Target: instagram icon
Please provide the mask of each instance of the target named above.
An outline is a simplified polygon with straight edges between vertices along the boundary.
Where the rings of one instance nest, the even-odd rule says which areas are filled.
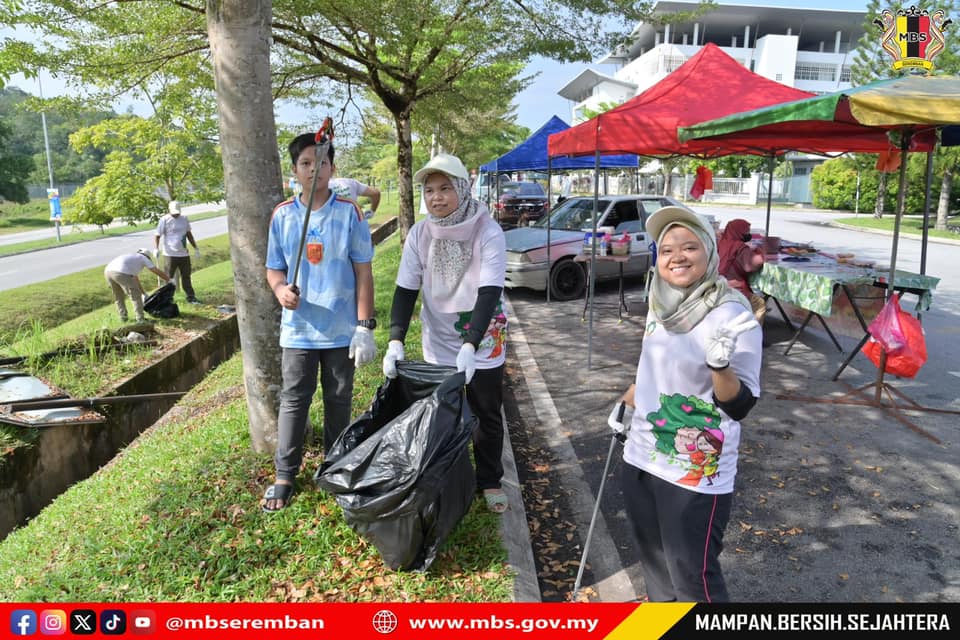
[[[66,612],[63,610],[56,609],[52,610],[43,610],[40,615],[39,620],[39,625],[40,633],[44,635],[61,635],[66,633],[67,621]]]

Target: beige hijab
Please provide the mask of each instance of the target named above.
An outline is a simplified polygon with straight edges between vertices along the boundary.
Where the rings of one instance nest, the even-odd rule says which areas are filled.
[[[677,221],[669,224],[663,228],[657,241],[658,246],[662,243],[663,237],[670,228],[677,225],[685,227],[696,235],[704,247],[708,255],[708,263],[706,271],[702,278],[687,288],[674,287],[660,277],[658,268],[654,270],[649,297],[649,312],[672,333],[686,333],[693,329],[712,309],[726,302],[735,301],[743,305],[747,310],[751,309],[749,303],[742,294],[729,286],[725,278],[718,274],[719,259],[714,230],[682,221]]]
[[[472,309],[475,303],[481,269],[479,247],[483,225],[491,220],[484,204],[470,197],[470,184],[468,180],[446,174],[458,194],[458,208],[446,217],[438,217],[428,213],[425,227],[420,237],[420,252],[424,262],[423,284],[424,292],[429,294],[432,306],[442,312],[459,312]]]

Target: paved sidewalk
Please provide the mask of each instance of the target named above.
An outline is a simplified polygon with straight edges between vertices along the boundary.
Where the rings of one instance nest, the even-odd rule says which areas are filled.
[[[837,382],[829,380],[844,358],[821,332],[809,329],[786,357],[782,354],[790,334],[774,310],[768,317],[761,399],[744,424],[737,489],[722,560],[732,598],[741,602],[927,602],[960,600],[960,471],[957,452],[957,414],[909,411],[900,422],[889,409],[790,398],[839,399],[853,388],[874,382],[877,370],[859,354]],[[629,315],[616,322],[616,285],[599,285],[594,323],[592,368],[587,369],[587,324],[581,322],[582,301],[546,303],[543,294],[522,290],[509,291],[510,346],[522,365],[523,380],[510,382],[526,385],[530,400],[518,408],[528,428],[537,429],[564,467],[564,481],[556,496],[566,516],[577,523],[577,555],[586,535],[611,436],[605,420],[616,399],[634,378],[646,307],[640,300],[643,282],[637,281],[628,290]],[[631,601],[645,593],[634,542],[626,526],[617,472],[622,462],[619,446],[602,496],[601,522],[594,532],[584,583],[596,600]],[[923,369],[915,380],[890,379],[890,383],[923,406],[960,410],[956,390],[944,397],[944,381],[924,379]],[[848,350],[855,342],[841,337]],[[927,344],[933,358],[936,344]]]

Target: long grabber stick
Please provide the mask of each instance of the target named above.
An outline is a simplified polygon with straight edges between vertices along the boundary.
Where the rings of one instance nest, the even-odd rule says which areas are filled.
[[[301,294],[297,285],[299,271],[308,229],[317,179],[323,159],[327,157],[329,146],[334,136],[332,117],[327,116],[324,120],[315,137],[315,163],[300,240],[292,278],[288,282],[296,294]]]
[[[629,429],[629,422],[632,417],[632,409],[630,413],[630,419],[624,420],[628,405],[621,401],[614,409],[614,413],[607,422],[614,430],[611,440],[606,461],[602,475],[593,512],[591,519],[571,597],[571,601],[577,601],[581,587],[581,583],[594,530],[600,508],[600,501],[603,494],[605,484],[617,442],[624,443],[626,439],[626,433]]]

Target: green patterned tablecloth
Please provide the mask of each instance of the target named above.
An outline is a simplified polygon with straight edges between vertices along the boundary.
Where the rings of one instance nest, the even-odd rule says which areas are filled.
[[[781,259],[767,262],[761,271],[750,280],[752,288],[774,297],[781,301],[815,312],[825,317],[832,313],[835,286],[840,283],[851,284],[872,284],[876,282],[886,282],[890,271],[878,271],[872,268],[850,266],[821,255],[812,255],[809,262],[786,262]],[[912,289],[921,292],[917,309],[924,310],[929,308],[932,297],[930,291],[940,282],[938,278],[897,270],[895,274],[895,287]]]

